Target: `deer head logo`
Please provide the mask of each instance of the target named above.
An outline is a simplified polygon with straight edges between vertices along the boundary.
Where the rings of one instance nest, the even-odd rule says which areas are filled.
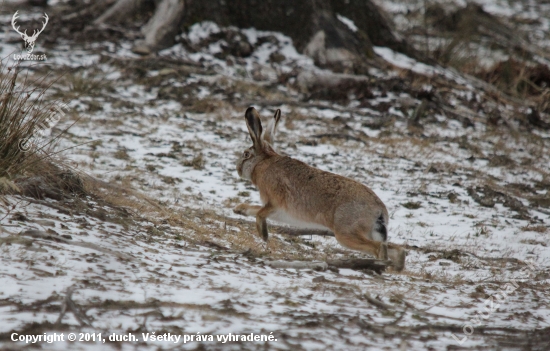
[[[22,38],[25,42],[25,46],[29,55],[33,50],[35,45],[36,39],[37,39],[39,34],[44,30],[47,24],[49,19],[47,14],[45,12],[43,18],[45,19],[45,23],[44,21],[42,29],[38,30],[34,30],[32,35],[31,36],[27,35],[27,31],[26,29],[24,33],[19,31],[19,26],[16,27],[16,21],[18,18],[18,11],[16,11],[12,18],[12,26],[16,32],[20,34]]]

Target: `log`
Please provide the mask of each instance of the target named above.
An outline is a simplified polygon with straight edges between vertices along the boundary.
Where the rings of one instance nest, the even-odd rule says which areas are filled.
[[[152,50],[157,50],[161,48],[166,47],[172,44],[177,33],[184,14],[185,4],[185,0],[162,0],[159,4],[153,16],[141,30],[145,37],[144,44],[146,47]]]
[[[292,269],[300,270],[301,269],[310,269],[322,271],[329,269],[328,267],[358,270],[362,270],[366,269],[374,271],[380,274],[389,266],[392,266],[391,261],[374,259],[337,259],[333,260],[327,260],[326,262],[314,261],[267,261],[265,264],[273,268]]]

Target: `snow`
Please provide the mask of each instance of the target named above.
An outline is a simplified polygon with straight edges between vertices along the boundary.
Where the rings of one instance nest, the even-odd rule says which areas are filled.
[[[409,138],[403,106],[419,104],[415,96],[374,88],[370,107],[342,106],[296,106],[288,102],[260,109],[262,116],[269,119],[277,107],[284,111],[276,146],[282,153],[332,172],[350,177],[370,186],[390,210],[390,242],[408,246],[407,269],[403,274],[376,274],[348,269],[321,272],[271,268],[265,263],[277,255],[295,254],[306,260],[326,256],[365,257],[340,247],[334,238],[317,236],[292,243],[286,236],[271,232],[268,245],[255,236],[252,220],[235,215],[230,209],[238,202],[260,203],[259,194],[250,184],[239,180],[234,166],[238,155],[250,145],[240,102],[251,98],[244,87],[231,103],[223,93],[213,94],[219,87],[255,85],[253,98],[266,99],[259,94],[280,94],[288,101],[302,101],[290,86],[275,93],[268,87],[277,83],[278,73],[301,69],[315,69],[311,59],[298,53],[288,36],[249,28],[241,31],[253,45],[264,36],[273,35],[278,43],[255,46],[253,54],[232,66],[213,56],[221,50],[220,41],[201,48],[200,43],[224,29],[209,21],[193,25],[185,35],[198,51],[192,53],[181,44],[160,52],[216,67],[215,74],[193,74],[161,83],[183,88],[197,84],[190,92],[193,102],[203,100],[209,107],[200,112],[181,96],[164,100],[158,97],[159,87],[151,87],[107,64],[98,64],[100,54],[131,59],[130,44],[126,42],[113,53],[109,43],[92,49],[60,44],[49,64],[76,67],[113,83],[112,89],[102,89],[93,96],[73,96],[67,107],[81,118],[60,146],[73,147],[63,154],[73,167],[114,185],[123,179],[128,186],[188,220],[195,213],[193,220],[181,226],[158,222],[147,213],[136,213],[136,224],[122,224],[88,215],[59,211],[50,200],[30,202],[16,195],[7,198],[15,206],[6,217],[0,211],[0,312],[5,320],[0,324],[0,334],[18,330],[32,322],[56,322],[67,288],[76,287],[72,298],[91,321],[91,326],[82,326],[70,312],[61,320],[70,331],[123,334],[139,330],[182,334],[272,333],[279,340],[264,347],[293,350],[298,343],[303,349],[444,349],[458,345],[449,332],[436,338],[424,330],[405,342],[398,336],[403,329],[422,325],[423,318],[431,323],[466,324],[483,306],[485,300],[518,276],[518,269],[531,260],[537,271],[506,299],[483,325],[494,328],[518,328],[524,330],[549,327],[550,313],[548,286],[550,265],[549,213],[543,208],[529,210],[532,220],[516,218],[517,213],[499,203],[490,208],[479,206],[468,193],[468,187],[489,183],[504,187],[512,183],[532,185],[545,179],[548,155],[539,151],[549,146],[546,138],[533,147],[528,137],[506,140],[499,134],[492,134],[478,121],[474,130],[439,113],[424,128],[424,138]],[[458,72],[418,62],[384,47],[375,47],[375,52],[394,66],[430,77],[439,75],[461,84],[461,90],[453,90],[455,108],[480,94]],[[101,345],[106,349],[195,349],[202,347],[218,349],[221,344],[192,342],[182,343],[142,342],[138,346],[127,343]],[[346,117],[346,127],[366,133],[366,143],[314,139],[312,135],[340,130],[335,117]],[[489,156],[502,152],[515,160],[530,159],[533,166],[522,168],[490,167]],[[96,343],[40,343],[43,350],[98,349]],[[363,125],[381,117],[396,117],[390,134]],[[52,235],[72,235],[68,242],[29,237],[23,233],[32,228]],[[477,332],[461,346],[491,348],[490,342]],[[366,294],[396,308],[393,316],[364,300]],[[462,137],[481,148],[473,161],[468,160],[475,152],[460,145]],[[260,344],[225,344],[224,349],[257,349]],[[269,72],[260,83],[251,78],[258,66]],[[282,53],[286,59],[277,65],[268,61],[273,52]],[[89,203],[111,214],[114,210],[89,197]],[[384,338],[363,325],[385,326]],[[485,10],[507,15],[494,1]],[[456,259],[442,254],[456,249],[465,254]],[[410,5],[386,5],[394,11],[405,11]],[[160,68],[148,70],[148,78],[159,78]],[[56,128],[63,128],[73,122],[69,114]],[[209,247],[204,240],[229,248],[225,251]],[[546,226],[546,233],[528,229],[534,225]],[[24,214],[28,222],[12,218],[15,212]],[[354,23],[339,15],[339,19],[353,30]],[[89,110],[90,102],[101,104],[101,110]],[[405,207],[408,202],[419,202],[418,210]],[[245,246],[261,253],[247,257]],[[1,340],[2,347],[13,347],[13,342]],[[192,165],[200,154],[204,165]],[[375,107],[389,102],[387,112]],[[412,304],[414,310],[399,302],[399,298]],[[379,72],[385,79],[395,72]],[[312,282],[322,275],[328,282]],[[534,160],[529,156],[537,152],[542,156]],[[538,195],[548,194],[548,190],[537,190]],[[207,229],[206,239],[198,232]],[[478,296],[478,286],[486,293]],[[519,199],[527,206],[530,199]],[[67,87],[53,86],[61,92]]]
[[[339,14],[337,14],[337,18],[348,27],[351,31],[356,32],[358,31],[358,28],[352,20]]]
[[[198,44],[201,41],[207,38],[211,35],[220,32],[220,28],[216,23],[208,21],[197,23],[191,26],[187,35],[188,39],[194,44]]]

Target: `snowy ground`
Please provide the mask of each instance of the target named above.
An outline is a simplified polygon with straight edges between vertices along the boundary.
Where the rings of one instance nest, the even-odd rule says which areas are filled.
[[[543,131],[513,132],[487,126],[484,108],[487,98],[468,78],[441,67],[430,67],[381,47],[375,51],[396,68],[388,71],[373,69],[372,95],[367,102],[354,99],[337,104],[322,100],[306,100],[295,84],[297,71],[316,69],[309,59],[298,54],[289,39],[279,34],[246,30],[242,32],[255,47],[254,55],[245,59],[220,58],[224,43],[212,38],[221,28],[205,23],[192,27],[186,38],[195,52],[178,45],[161,53],[159,58],[141,59],[129,51],[130,44],[96,43],[80,46],[70,43],[47,49],[51,56],[46,64],[57,73],[68,72],[51,88],[51,97],[66,103],[64,118],[53,128],[52,134],[75,122],[58,148],[74,147],[64,153],[71,166],[112,186],[102,201],[95,196],[60,201],[7,197],[13,208],[0,207],[0,311],[0,347],[11,350],[28,347],[22,342],[12,342],[12,334],[70,333],[135,334],[137,342],[106,342],[101,349],[183,349],[380,350],[507,349],[514,338],[533,340],[532,349],[541,349],[536,330],[548,331],[550,320],[550,215],[549,134]],[[280,107],[283,113],[276,146],[281,152],[325,170],[348,176],[370,186],[390,209],[389,241],[408,247],[407,267],[404,272],[379,274],[343,269],[337,271],[300,271],[270,268],[267,262],[276,259],[322,260],[337,257],[364,256],[341,248],[332,237],[290,238],[272,231],[268,245],[256,236],[250,220],[232,214],[232,208],[240,202],[259,203],[259,196],[249,183],[237,179],[235,160],[249,142],[243,117],[248,105],[254,105],[267,120]],[[407,118],[421,101],[412,91],[428,94],[437,89],[453,113],[431,112],[415,130]],[[142,333],[213,336],[214,341],[145,342]],[[217,342],[218,334],[272,334],[277,341]],[[97,342],[41,342],[42,350],[97,349]],[[72,300],[85,316],[82,322],[70,311],[59,321],[61,308]],[[525,111],[499,106],[504,117]],[[17,49],[17,43],[2,46],[2,57]],[[321,134],[350,135],[352,140],[317,136]],[[269,62],[275,51],[285,55],[280,63]],[[471,123],[460,123],[454,115],[466,116]],[[66,299],[68,288],[74,289],[71,300]],[[9,23],[9,16],[2,16],[2,23]]]

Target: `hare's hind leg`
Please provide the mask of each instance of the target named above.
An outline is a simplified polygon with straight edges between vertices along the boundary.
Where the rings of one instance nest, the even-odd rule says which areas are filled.
[[[389,243],[387,243],[388,249],[388,255],[390,259],[393,263],[393,269],[396,271],[402,271],[405,267],[406,251],[401,247],[395,244]]]
[[[335,236],[337,240],[342,246],[355,250],[369,253],[379,259],[384,260],[388,260],[388,252],[387,247],[385,242],[376,241],[367,239],[360,233],[343,233],[334,231]]]

